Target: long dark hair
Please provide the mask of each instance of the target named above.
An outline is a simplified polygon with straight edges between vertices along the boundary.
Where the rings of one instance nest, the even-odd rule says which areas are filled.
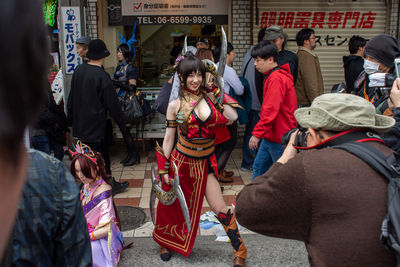
[[[196,57],[192,55],[187,55],[184,59],[180,61],[177,67],[177,72],[182,78],[182,82],[186,85],[187,80],[188,76],[194,72],[200,71],[199,72],[201,73],[203,80],[201,86],[203,86],[204,85],[205,77],[206,70],[201,60]]]
[[[129,46],[125,43],[118,45],[117,51],[120,50],[121,50],[122,53],[124,58],[125,58],[126,62],[130,64],[132,63],[133,55],[129,48]]]

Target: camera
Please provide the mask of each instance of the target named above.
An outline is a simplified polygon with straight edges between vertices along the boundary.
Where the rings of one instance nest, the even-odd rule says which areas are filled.
[[[369,86],[372,87],[376,87],[375,89],[376,99],[385,99],[389,97],[390,95],[391,89],[395,80],[395,79],[400,77],[400,58],[395,58],[394,60],[395,72],[394,74],[388,73],[379,73],[373,74],[369,76],[370,82]]]
[[[282,136],[281,143],[285,146],[289,143],[291,136],[291,135],[297,131],[294,143],[293,145],[295,146],[302,147],[306,147],[307,145],[307,138],[309,133],[307,128],[300,127],[298,128],[294,128],[290,130]]]

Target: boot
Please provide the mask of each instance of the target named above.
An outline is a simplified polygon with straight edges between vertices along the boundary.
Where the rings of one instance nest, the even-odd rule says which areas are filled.
[[[229,171],[225,169],[222,171],[222,174],[223,176],[229,178],[227,177],[231,177],[235,174],[234,173],[233,171]]]
[[[122,165],[124,163],[129,159],[130,153],[128,152],[127,156],[121,161],[120,162]]]
[[[164,262],[165,260],[165,262],[170,260],[171,258],[171,253],[169,249],[160,245],[160,257]]]
[[[130,152],[129,151],[128,156],[127,160],[123,163],[123,166],[132,166],[132,165],[140,163],[140,155],[138,153],[134,152]]]
[[[222,183],[231,183],[233,182],[233,178],[224,176],[222,171],[221,173],[220,171],[219,176],[219,182]]]
[[[126,190],[129,186],[129,182],[125,182],[121,183],[117,182],[114,177],[110,176],[107,179],[112,188],[112,194],[113,196],[119,193],[121,193]]]
[[[221,223],[230,239],[234,252],[234,256],[233,267],[245,267],[245,261],[247,257],[247,249],[242,240],[240,235],[236,221],[235,215],[229,210],[226,214],[221,212],[218,214],[217,218]]]

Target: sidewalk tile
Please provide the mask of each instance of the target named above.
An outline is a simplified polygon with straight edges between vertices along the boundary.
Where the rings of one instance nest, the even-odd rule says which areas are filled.
[[[114,196],[114,201],[116,206],[129,206],[138,207],[140,202],[140,197],[132,198],[115,198]],[[117,194],[116,196],[118,196]]]
[[[141,197],[141,194],[142,188],[129,188],[125,190],[125,191],[114,196],[114,199],[121,198],[134,198]]]

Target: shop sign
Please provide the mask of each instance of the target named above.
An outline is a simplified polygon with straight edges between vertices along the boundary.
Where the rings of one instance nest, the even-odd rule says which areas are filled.
[[[63,35],[62,35],[64,39],[62,43],[64,54],[64,61],[65,65],[64,67],[66,74],[73,74],[75,69],[82,61],[81,57],[78,55],[76,47],[76,39],[81,36],[81,30],[80,7],[61,7],[62,25],[61,24],[62,29]]]
[[[346,28],[369,29],[373,27],[374,21],[377,14],[371,11],[364,12],[354,11],[339,11],[323,12],[311,11],[289,12],[282,12],[270,11],[268,12],[263,12],[259,24],[260,28],[269,27],[272,25],[277,25],[284,28],[296,28],[300,29],[305,28],[321,29],[326,28],[333,29]]]
[[[370,11],[366,11],[362,12],[358,11],[342,11],[334,10],[329,12],[321,11],[267,11],[263,12],[260,18],[259,25],[260,28],[270,27],[274,24],[286,29],[294,29],[313,28],[318,34],[318,29],[322,29],[326,31],[335,30],[344,30],[341,34],[331,32],[322,36],[316,34],[316,43],[320,46],[347,46],[348,41],[353,34],[349,35],[349,30],[353,30],[352,32],[362,29],[369,29],[373,28],[377,13]],[[294,39],[290,39],[287,41],[297,41]]]
[[[110,25],[132,25],[136,20],[139,25],[153,25],[176,24],[228,24],[228,14],[229,0],[177,0],[173,1],[169,0],[147,0],[143,1],[137,0],[109,0],[108,11]]]

